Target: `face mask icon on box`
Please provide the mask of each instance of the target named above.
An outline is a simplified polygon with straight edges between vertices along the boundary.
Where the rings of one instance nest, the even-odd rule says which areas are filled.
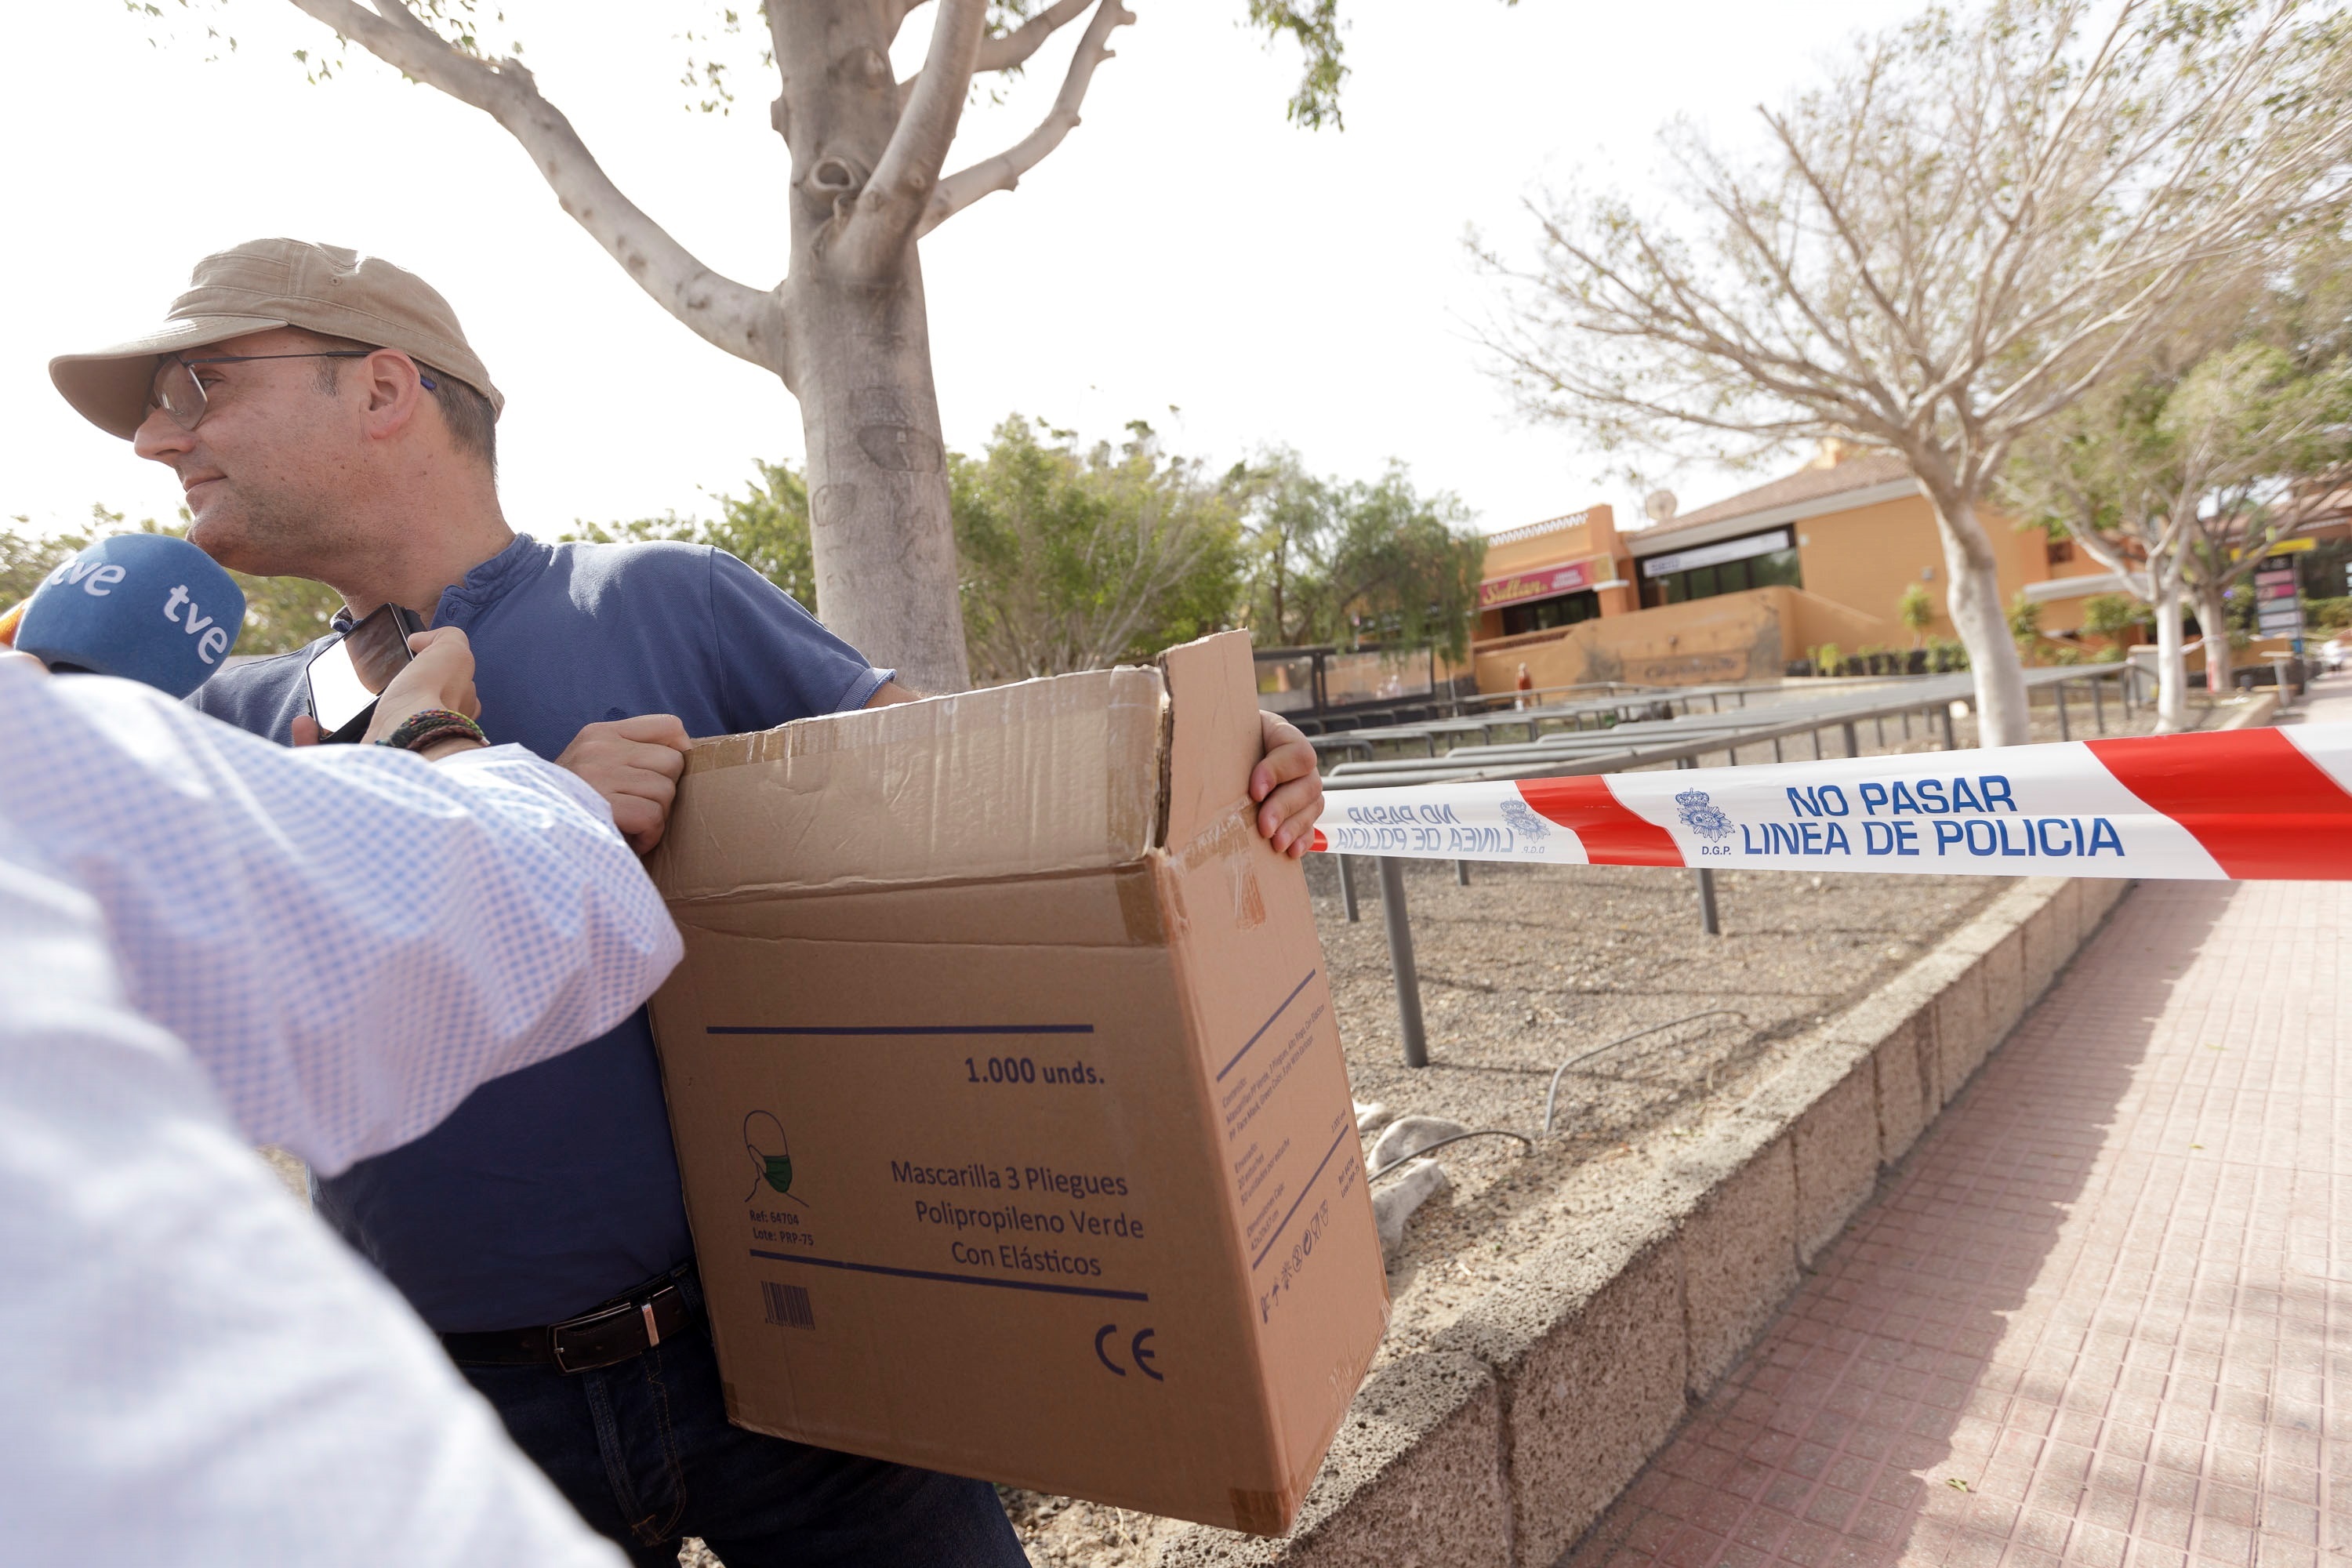
[[[744,1201],[756,1197],[763,1185],[801,1204],[807,1201],[792,1192],[793,1165],[788,1141],[779,1119],[770,1112],[756,1110],[746,1117],[743,1131],[744,1145],[755,1173],[752,1185]]]

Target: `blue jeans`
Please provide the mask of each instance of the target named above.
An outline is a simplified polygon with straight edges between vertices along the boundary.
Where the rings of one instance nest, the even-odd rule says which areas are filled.
[[[550,1368],[468,1366],[460,1370],[497,1409],[517,1445],[545,1471],[590,1526],[615,1542],[643,1568],[674,1568],[680,1539],[699,1535],[729,1568],[1021,1568],[1028,1561],[990,1484],[753,1434],[727,1423],[713,1346],[699,1326],[616,1366],[565,1376]],[[686,1285],[699,1310],[698,1280]]]

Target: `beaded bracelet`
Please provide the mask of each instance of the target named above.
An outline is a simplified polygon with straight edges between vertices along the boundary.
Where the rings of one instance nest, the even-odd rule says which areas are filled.
[[[375,743],[398,749],[420,751],[440,740],[463,737],[488,745],[484,732],[475,721],[455,710],[428,709],[417,711],[402,721],[391,734]]]

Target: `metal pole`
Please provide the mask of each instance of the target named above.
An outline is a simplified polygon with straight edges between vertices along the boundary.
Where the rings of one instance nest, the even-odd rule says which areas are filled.
[[[1939,706],[1944,737],[1944,749],[1949,751],[1958,749],[1955,724],[1949,701]]]
[[[1340,893],[1345,921],[1349,923],[1357,923],[1360,920],[1359,896],[1355,878],[1355,857],[1342,854],[1338,856]]]
[[[2095,726],[2098,733],[2105,734],[2106,725],[2104,708],[2104,679],[2095,678],[2089,683],[2094,700],[2095,715]]]
[[[2062,741],[2071,741],[2071,730],[2066,701],[2066,687],[2068,682],[2063,679],[2054,684],[2055,703]]]
[[[1470,862],[1465,859],[1456,859],[1455,864],[1455,880],[1457,886],[1465,887],[1470,886]]]
[[[1843,723],[1843,729],[1846,750],[1846,756],[1850,758],[1858,757],[1860,753],[1857,727],[1853,721],[1849,720]]]
[[[1701,929],[1704,934],[1713,936],[1720,934],[1719,915],[1712,868],[1695,868],[1693,873],[1698,896]],[[1694,768],[1697,765],[1695,759],[1686,757],[1676,760],[1677,770]]]
[[[1403,860],[1393,856],[1378,858],[1385,931],[1391,961],[1405,1066],[1417,1068],[1428,1066],[1425,1032],[1403,883]]]

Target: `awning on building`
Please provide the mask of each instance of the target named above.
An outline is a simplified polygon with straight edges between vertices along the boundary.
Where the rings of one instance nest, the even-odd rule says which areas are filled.
[[[1790,530],[1782,529],[1640,560],[1640,570],[1643,579],[1654,579],[1681,572],[1733,562],[1790,548]]]
[[[2107,594],[2131,594],[2135,591],[2120,574],[2109,573],[2064,577],[2023,584],[2021,591],[2026,602],[2035,604]]]
[[[1511,574],[1484,580],[1479,586],[1478,605],[1483,610],[1613,583],[1615,576],[1612,557],[1597,556],[1559,566]]]

